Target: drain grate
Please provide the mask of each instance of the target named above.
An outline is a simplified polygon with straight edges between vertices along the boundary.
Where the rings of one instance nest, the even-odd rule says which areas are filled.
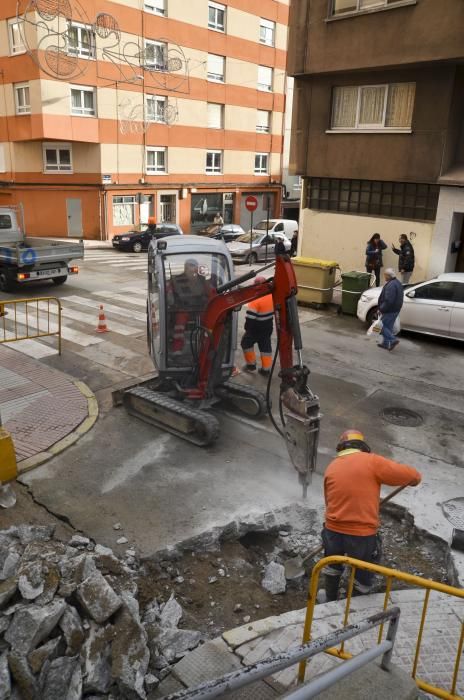
[[[421,415],[414,411],[398,406],[385,407],[381,412],[381,416],[388,422],[394,425],[406,427],[418,427],[423,423],[423,419]]]

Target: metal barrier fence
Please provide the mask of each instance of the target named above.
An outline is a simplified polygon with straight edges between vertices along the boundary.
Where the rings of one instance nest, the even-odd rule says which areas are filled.
[[[318,695],[325,689],[330,687],[349,674],[369,663],[378,656],[382,656],[381,666],[387,671],[389,668],[400,616],[400,608],[394,607],[373,615],[359,622],[334,631],[308,643],[251,665],[231,672],[219,678],[209,680],[194,688],[179,691],[167,696],[164,700],[209,700],[222,697],[226,694],[252,684],[289,667],[304,659],[310,658],[324,651],[335,643],[344,642],[389,621],[387,640],[363,652],[344,664],[323,674],[304,686],[297,689],[287,697],[293,700],[308,700]]]
[[[62,309],[60,299],[53,297],[40,297],[31,299],[0,300],[0,344],[29,339],[33,339],[56,335],[58,339],[58,352],[61,356]]]
[[[327,566],[334,564],[341,564],[351,567],[349,577],[343,625],[348,625],[355,574],[357,569],[367,570],[382,576],[386,579],[386,586],[383,609],[387,609],[393,580],[401,581],[425,589],[420,623],[417,636],[411,674],[418,687],[422,690],[444,700],[462,700],[461,696],[456,694],[456,689],[461,659],[464,643],[464,619],[460,623],[461,628],[456,647],[456,653],[452,678],[450,685],[450,690],[430,684],[417,677],[417,672],[425,623],[429,605],[430,592],[434,591],[460,599],[464,599],[464,590],[410,574],[345,556],[330,556],[322,559],[314,566],[310,582],[307,609],[303,637],[303,645],[311,639],[311,631],[320,573]],[[349,659],[353,656],[344,649],[344,641],[339,647],[327,649],[326,653],[342,659]],[[304,682],[306,667],[306,660],[300,662],[298,677],[300,683]],[[378,644],[382,643],[383,629],[383,623],[379,628]]]

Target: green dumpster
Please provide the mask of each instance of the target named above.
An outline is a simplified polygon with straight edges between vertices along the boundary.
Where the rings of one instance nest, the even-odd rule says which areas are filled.
[[[304,257],[297,257],[292,259],[292,263],[294,268],[298,285],[298,301],[304,303],[327,304],[332,301],[333,289],[335,282],[335,277],[338,266],[337,262]]]
[[[357,307],[360,296],[369,286],[371,277],[370,273],[364,272],[350,271],[352,272],[342,273],[342,312],[351,315],[357,315]]]

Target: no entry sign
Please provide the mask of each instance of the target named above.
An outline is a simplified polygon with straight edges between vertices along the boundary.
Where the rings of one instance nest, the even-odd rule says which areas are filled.
[[[250,195],[246,197],[245,202],[246,209],[251,212],[257,211],[256,210],[258,206],[258,201],[256,197],[252,195]]]

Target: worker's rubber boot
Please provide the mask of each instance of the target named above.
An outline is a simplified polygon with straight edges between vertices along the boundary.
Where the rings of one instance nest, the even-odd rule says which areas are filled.
[[[335,601],[338,599],[339,583],[340,585],[341,576],[325,575],[325,586],[326,598],[327,602]]]

